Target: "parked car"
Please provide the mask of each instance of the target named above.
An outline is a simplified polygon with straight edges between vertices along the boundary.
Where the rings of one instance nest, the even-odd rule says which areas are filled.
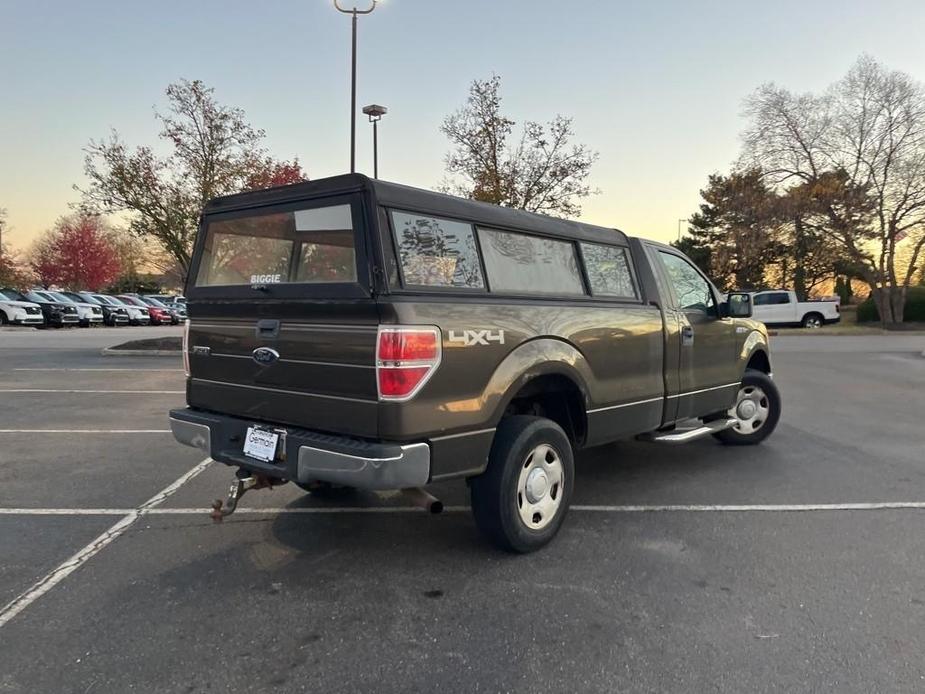
[[[468,480],[475,521],[486,537],[506,549],[523,553],[540,548],[556,534],[566,514],[575,484],[573,450],[639,436],[661,443],[681,443],[712,434],[728,445],[757,444],[774,431],[782,405],[771,371],[767,330],[751,316],[751,297],[745,293],[722,295],[689,259],[672,247],[628,236],[615,229],[562,220],[351,175],[215,199],[206,206],[194,250],[186,292],[193,317],[186,324],[184,344],[188,408],[170,411],[171,428],[177,441],[200,448],[214,460],[239,468],[227,505],[217,504],[216,518],[228,514],[244,490],[290,480],[313,492],[334,485],[371,489],[400,489],[434,511],[440,506],[421,487],[454,478]]]
[[[78,324],[82,327],[89,327],[96,324],[103,324],[103,319],[102,310],[99,305],[80,299],[75,299],[63,292],[49,290],[45,292],[61,302],[74,304],[78,310],[78,315],[79,319]]]
[[[77,306],[69,302],[64,302],[55,298],[46,291],[33,289],[22,294],[23,300],[33,302],[39,305],[45,320],[45,325],[51,327],[73,327],[79,324],[79,318]]]
[[[141,301],[148,305],[149,309],[156,309],[162,312],[166,311],[168,316],[167,320],[162,320],[162,322],[168,322],[172,325],[177,325],[180,321],[180,315],[177,310],[168,306],[162,302],[154,298],[145,296],[137,296]]]
[[[753,317],[770,326],[800,326],[806,328],[816,328],[841,321],[839,301],[799,301],[795,292],[788,290],[767,290],[752,293]]]
[[[0,324],[7,324],[27,326],[44,326],[44,319],[40,305],[33,302],[23,300],[23,295],[15,289],[1,288],[0,293]]]
[[[72,292],[66,291],[61,293],[72,298],[99,306],[102,312],[104,325],[115,327],[128,324],[129,320],[128,312],[126,307],[109,303],[106,297],[88,292]]]
[[[131,302],[123,301],[120,297],[111,295],[103,295],[116,305],[125,308],[129,317],[129,324],[134,326],[145,325],[149,325],[151,321],[148,308],[139,306]]]
[[[173,322],[173,318],[166,307],[151,305],[144,301],[138,295],[125,294],[116,296],[118,299],[129,305],[143,308],[148,311],[151,325],[157,325],[168,324]]]
[[[172,310],[176,312],[179,320],[185,320],[187,317],[187,311],[184,297],[179,297],[167,295],[142,295],[142,299],[154,299],[159,301]],[[183,299],[183,302],[176,301],[177,298]]]

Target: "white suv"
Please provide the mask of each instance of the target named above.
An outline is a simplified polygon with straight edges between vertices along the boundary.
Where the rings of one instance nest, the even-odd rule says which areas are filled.
[[[30,302],[18,300],[18,293],[8,293],[0,288],[0,324],[8,324],[28,326],[39,326],[44,325],[44,319],[40,305]]]

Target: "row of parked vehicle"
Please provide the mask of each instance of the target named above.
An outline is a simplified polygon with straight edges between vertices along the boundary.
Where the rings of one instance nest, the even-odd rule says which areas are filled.
[[[138,325],[176,325],[187,318],[186,301],[184,296],[127,294],[113,295],[84,291],[49,290],[38,288],[22,292],[11,288],[0,288],[0,324],[8,324],[38,327],[86,327],[102,324],[109,326]]]

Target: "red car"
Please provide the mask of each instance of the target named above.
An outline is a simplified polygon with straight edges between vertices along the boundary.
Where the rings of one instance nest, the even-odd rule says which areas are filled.
[[[170,311],[165,307],[161,307],[150,305],[137,296],[133,295],[117,295],[119,299],[126,303],[146,309],[149,313],[151,325],[173,324],[174,322]]]

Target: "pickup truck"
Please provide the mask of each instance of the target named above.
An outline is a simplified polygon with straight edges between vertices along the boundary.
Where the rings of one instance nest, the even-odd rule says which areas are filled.
[[[839,322],[841,317],[838,301],[799,301],[795,292],[788,290],[767,290],[752,293],[753,317],[769,326],[800,326],[804,328],[819,328],[825,325]]]
[[[677,249],[606,228],[491,205],[351,174],[214,199],[204,209],[186,288],[188,312],[183,345],[188,406],[169,413],[174,438],[237,470],[228,499],[213,504],[216,521],[232,511],[244,491],[290,481],[319,496],[346,488],[407,491],[408,497],[436,511],[440,505],[422,487],[452,479],[467,480],[476,525],[492,542],[509,551],[526,552],[545,546],[561,526],[576,484],[574,451],[636,436],[661,443],[681,443],[712,435],[727,445],[757,444],[772,433],[780,417],[781,399],[772,377],[766,327],[751,318],[751,297],[746,293],[723,294]]]

